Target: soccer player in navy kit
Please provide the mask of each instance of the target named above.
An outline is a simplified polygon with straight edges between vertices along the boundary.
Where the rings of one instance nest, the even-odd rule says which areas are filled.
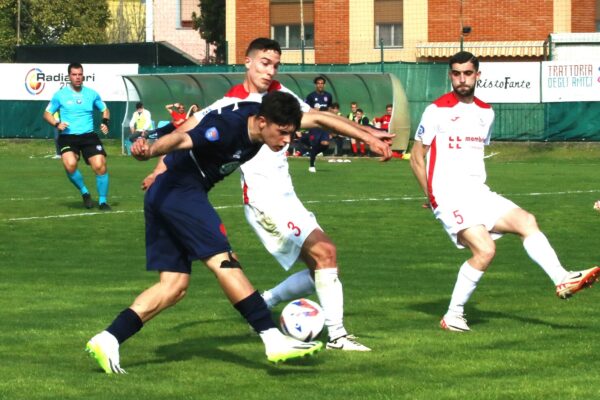
[[[92,89],[83,86],[83,66],[78,63],[71,63],[68,67],[70,83],[55,93],[45,111],[43,117],[51,125],[59,130],[58,145],[60,149],[64,168],[70,181],[80,191],[85,207],[89,209],[93,207],[93,202],[84,181],[82,174],[76,167],[81,154],[86,162],[92,169],[96,175],[96,184],[99,197],[98,205],[101,210],[110,211],[111,207],[107,203],[109,180],[106,164],[106,153],[98,136],[94,133],[93,120],[93,112],[94,108],[101,110],[103,119],[99,129],[107,135],[110,115],[109,111],[97,92]],[[53,114],[60,111],[60,122],[55,118]]]
[[[310,106],[315,109],[319,111],[328,111],[331,106],[332,102],[332,95],[324,90],[325,84],[326,82],[324,76],[319,76],[314,79],[315,91],[312,92],[306,97],[305,102]]]
[[[228,241],[225,229],[218,215],[209,201],[207,193],[215,184],[234,171],[242,163],[252,158],[265,143],[272,151],[280,151],[290,142],[290,137],[300,124],[302,113],[296,98],[287,93],[273,92],[264,97],[261,105],[255,102],[242,102],[213,111],[204,117],[201,123],[186,133],[176,131],[149,145],[143,137],[132,145],[132,155],[140,160],[167,154],[164,160],[168,170],[158,176],[146,194],[145,203],[147,270],[159,271],[159,282],[146,290],[136,298],[132,305],[120,313],[108,328],[95,336],[88,342],[87,349],[106,373],[124,373],[119,360],[119,345],[140,330],[144,324],[166,308],[174,305],[184,297],[189,284],[192,260],[201,260],[215,275],[228,299],[259,335],[264,342],[268,361],[277,362],[315,353],[323,347],[321,342],[301,342],[284,335],[276,328],[265,302],[246,277]]]

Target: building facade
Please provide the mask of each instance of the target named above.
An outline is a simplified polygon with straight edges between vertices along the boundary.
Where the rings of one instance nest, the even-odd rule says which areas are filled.
[[[108,29],[111,42],[156,42],[165,41],[176,47],[201,63],[209,61],[206,55],[210,54],[207,43],[201,37],[198,31],[194,30],[192,26],[192,13],[200,14],[200,0],[108,0],[112,18],[112,22]]]
[[[544,58],[548,50],[547,40],[551,33],[596,32],[600,29],[600,0],[511,0],[499,2],[483,0],[226,0],[226,34],[228,45],[229,63],[242,63],[246,45],[255,37],[270,37],[278,40],[284,49],[282,59],[284,63],[339,64],[386,61],[395,62],[435,61],[447,58],[462,48],[485,58],[508,60],[539,60]]]

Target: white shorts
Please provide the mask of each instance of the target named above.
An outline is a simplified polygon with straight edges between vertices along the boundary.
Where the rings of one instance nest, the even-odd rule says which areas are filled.
[[[438,206],[434,211],[435,217],[440,220],[451,239],[458,248],[465,248],[458,241],[458,232],[477,225],[483,225],[490,233],[493,240],[499,239],[503,234],[492,231],[497,221],[513,209],[520,207],[515,203],[490,190],[486,185],[482,190],[474,192],[456,199],[449,198],[444,201],[438,201]]]
[[[256,204],[246,204],[244,208],[246,219],[258,236],[265,247],[277,260],[285,270],[289,270],[298,259],[303,244],[308,236],[316,229],[322,230],[318,224],[313,213],[307,210],[297,197],[288,196],[284,198],[274,206],[272,204],[260,206]]]

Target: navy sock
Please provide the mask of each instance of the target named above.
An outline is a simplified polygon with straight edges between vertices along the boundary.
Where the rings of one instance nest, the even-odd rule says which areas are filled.
[[[234,306],[252,327],[257,333],[276,327],[271,317],[271,313],[262,297],[257,290],[251,295],[235,304]]]
[[[106,330],[114,336],[120,344],[135,334],[143,327],[143,323],[139,316],[134,311],[129,308],[127,308],[120,313]]]

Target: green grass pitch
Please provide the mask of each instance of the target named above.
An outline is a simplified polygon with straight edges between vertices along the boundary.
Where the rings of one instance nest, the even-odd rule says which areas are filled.
[[[600,369],[600,286],[585,290],[567,302],[556,298],[551,281],[526,255],[517,237],[507,236],[497,242],[497,257],[465,310],[473,332],[461,335],[442,331],[437,323],[446,309],[459,266],[469,255],[454,248],[440,225],[428,210],[421,208],[424,199],[406,161],[379,162],[374,159],[358,159],[348,163],[330,163],[318,158],[316,174],[309,174],[307,158],[289,160],[297,193],[338,246],[338,256],[345,293],[346,327],[374,350],[370,353],[321,352],[313,358],[276,366],[267,363],[262,344],[224,297],[212,275],[200,264],[195,264],[188,296],[176,307],[165,311],[121,348],[122,365],[129,375],[106,376],[84,352],[85,341],[102,329],[144,289],[154,283],[157,275],[145,271],[142,178],[153,168],[153,162],[142,163],[119,155],[118,144],[109,142],[110,202],[115,212],[105,213],[82,208],[80,196],[67,180],[58,160],[51,160],[51,141],[0,141],[0,149],[0,399],[512,399],[599,399],[597,376]],[[600,195],[599,147],[590,145],[517,145],[496,143],[487,151],[498,153],[487,160],[489,185],[534,214],[565,265],[575,270],[600,263],[600,214],[591,208]],[[259,243],[244,220],[237,172],[215,188],[210,197],[220,213],[245,271],[258,290],[268,288],[287,276]],[[95,181],[88,166],[79,166],[95,199]]]

